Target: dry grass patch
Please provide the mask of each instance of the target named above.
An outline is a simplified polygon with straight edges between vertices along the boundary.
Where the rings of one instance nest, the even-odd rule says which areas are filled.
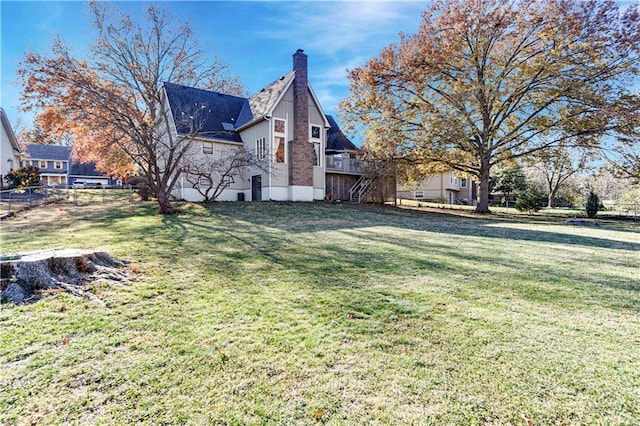
[[[106,204],[101,209],[82,207],[50,220],[17,220],[2,222],[3,252],[63,246],[96,248],[133,263],[138,278],[126,287],[101,289],[101,296],[111,308],[105,310],[64,294],[51,295],[35,304],[23,306],[2,305],[0,312],[0,423],[28,423],[349,424],[520,424],[523,414],[535,424],[632,424],[640,421],[637,401],[640,396],[640,278],[640,229],[634,224],[601,221],[598,228],[577,228],[526,217],[470,217],[383,208],[332,204],[218,203],[209,208],[185,203],[181,216],[154,216],[154,204]]]

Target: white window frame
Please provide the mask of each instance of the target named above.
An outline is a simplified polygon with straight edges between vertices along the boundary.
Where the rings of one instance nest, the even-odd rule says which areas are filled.
[[[38,167],[41,168],[47,168],[48,166],[48,162],[44,160],[41,160],[37,163],[39,163]]]
[[[261,137],[256,140],[256,158],[257,160],[261,160],[265,158],[267,154],[266,138],[265,137]]]
[[[274,163],[283,164],[287,163],[287,128],[288,124],[286,118],[273,117],[272,128],[273,136],[272,140],[273,150],[273,156],[272,158]],[[278,147],[276,144],[277,139],[282,137],[283,145],[283,161],[281,162],[276,160],[278,153]],[[276,132],[276,121],[282,121],[284,124],[284,132]]]
[[[314,155],[317,157],[317,164],[314,164],[314,167],[322,167],[322,159],[323,155],[322,150],[322,131],[323,127],[319,125],[310,123],[309,128],[309,142],[313,144]],[[317,127],[319,137],[313,137],[313,129]]]
[[[54,168],[57,169],[63,169],[63,166],[61,161],[55,161],[54,164]]]
[[[414,199],[423,199],[424,197],[424,191],[414,191]]]
[[[461,178],[461,182],[460,184],[461,188],[467,188],[467,184],[468,178]]]
[[[202,153],[205,154],[212,154],[214,153],[214,149],[213,142],[203,142],[202,149]]]

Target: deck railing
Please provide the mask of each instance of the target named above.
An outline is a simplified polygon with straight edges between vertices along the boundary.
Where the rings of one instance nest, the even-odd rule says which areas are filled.
[[[343,158],[334,156],[326,155],[326,171],[334,171],[355,174],[362,174],[361,162],[359,159]]]

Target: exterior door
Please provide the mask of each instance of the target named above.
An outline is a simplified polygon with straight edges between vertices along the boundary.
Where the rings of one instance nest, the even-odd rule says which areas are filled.
[[[261,175],[254,175],[251,179],[251,185],[252,201],[261,201],[262,190],[261,179]]]

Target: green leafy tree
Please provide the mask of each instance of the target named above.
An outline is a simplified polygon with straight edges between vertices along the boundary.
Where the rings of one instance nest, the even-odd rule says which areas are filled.
[[[522,169],[519,165],[511,165],[497,170],[497,172],[492,177],[490,181],[490,187],[492,187],[492,191],[502,192],[506,198],[513,194],[518,194],[524,192],[527,188],[527,184],[525,175]]]
[[[528,189],[518,197],[515,204],[515,208],[520,211],[526,211],[530,213],[539,211],[542,208],[545,195],[533,189]]]
[[[39,168],[31,166],[27,166],[13,170],[8,173],[5,178],[9,186],[15,188],[23,188],[35,186],[39,186],[41,182]]]
[[[592,149],[597,148],[602,139],[625,125],[618,115],[630,113],[630,109],[619,107],[619,101],[627,95],[640,73],[640,14],[638,4],[621,9],[614,1],[542,0],[434,0],[425,12],[417,35],[400,35],[400,41],[390,45],[365,65],[349,71],[350,92],[340,106],[353,128],[364,129],[366,144],[381,143],[377,150],[390,152],[404,165],[437,163],[475,177],[479,184],[478,212],[489,212],[489,178],[494,167],[570,140]]]

